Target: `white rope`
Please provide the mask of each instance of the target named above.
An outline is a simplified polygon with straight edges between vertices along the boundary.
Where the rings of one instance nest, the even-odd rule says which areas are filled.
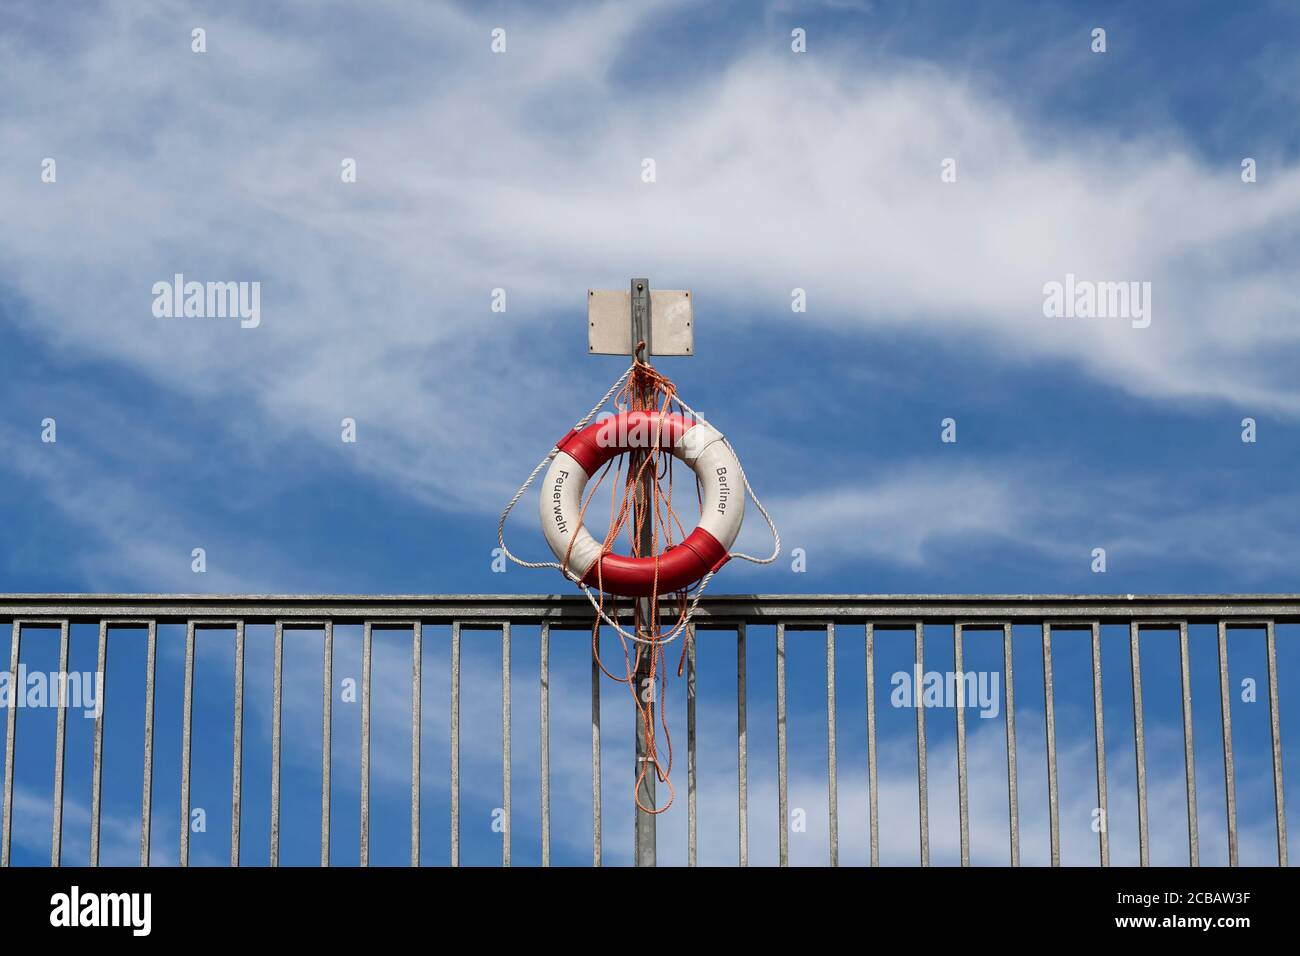
[[[549,452],[535,468],[512,498],[501,515],[498,526],[498,540],[504,554],[512,561],[521,566],[531,568],[554,568],[562,571],[572,579],[576,580],[570,572],[557,562],[531,562],[520,559],[510,552],[504,541],[504,527],[510,513],[538,475],[559,452],[558,446],[553,446]],[[585,427],[597,413],[622,386],[631,374],[636,364],[628,368],[584,418],[574,425],[573,431],[579,431]]]
[[[535,468],[512,498],[501,515],[498,526],[498,540],[504,554],[513,562],[527,568],[553,568],[559,570],[582,589],[601,619],[623,637],[645,645],[666,645],[676,640],[688,627],[703,594],[716,572],[712,569],[701,579],[684,617],[668,634],[655,638],[644,638],[624,630],[616,620],[611,619],[595,596],[595,592],[568,568],[555,561],[532,562],[516,557],[507,547],[504,540],[504,527],[509,514],[539,474],[559,452],[558,446],[554,446]],[[736,457],[746,492],[764,518],[773,537],[775,549],[768,558],[759,558],[739,552],[729,552],[728,557],[747,561],[757,564],[771,564],[779,556],[781,547],[780,536],[774,522],[752,489],[737,454],[727,438],[723,435],[723,441]],[[636,367],[635,360],[584,418],[574,426],[574,431],[579,431],[586,427],[597,413],[624,384]],[[700,422],[711,427],[706,419],[678,396],[674,396],[679,405]]]

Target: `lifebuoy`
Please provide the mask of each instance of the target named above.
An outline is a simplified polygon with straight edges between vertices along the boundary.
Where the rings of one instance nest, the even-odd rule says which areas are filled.
[[[745,489],[739,462],[719,432],[703,422],[689,420],[680,415],[635,411],[611,416],[568,434],[555,446],[560,450],[548,468],[540,496],[540,517],[545,538],[559,561],[583,583],[616,596],[640,597],[682,590],[723,565],[739,532],[744,513]],[[699,525],[682,541],[660,555],[635,558],[602,552],[602,545],[586,530],[580,519],[584,487],[592,474],[618,453],[652,447],[657,446],[689,465],[701,482],[703,506]]]

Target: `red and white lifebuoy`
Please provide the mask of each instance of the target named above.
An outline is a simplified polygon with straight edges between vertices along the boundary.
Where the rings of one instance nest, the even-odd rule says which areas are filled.
[[[634,411],[612,416],[570,433],[556,445],[559,451],[547,471],[540,496],[540,515],[544,536],[559,561],[586,585],[614,595],[640,597],[683,590],[726,562],[741,526],[745,502],[745,487],[739,462],[721,434],[709,425],[674,414]],[[591,475],[616,455],[630,450],[652,448],[656,444],[690,466],[700,481],[703,504],[699,525],[682,541],[660,555],[636,558],[602,553],[602,545],[585,529],[580,518],[584,489]]]

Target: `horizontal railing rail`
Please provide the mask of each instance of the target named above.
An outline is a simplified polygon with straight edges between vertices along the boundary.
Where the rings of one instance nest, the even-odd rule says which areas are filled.
[[[1221,619],[1257,621],[1300,621],[1300,595],[815,595],[707,595],[700,600],[697,619],[757,623],[874,620],[951,622],[958,619],[1031,621],[1063,620],[1115,622],[1139,619],[1214,622]],[[581,595],[196,595],[0,594],[0,622],[29,617],[92,621],[102,617],[182,621],[194,616],[264,622],[283,619],[363,621],[367,619],[420,619],[431,622],[486,620],[524,623],[548,621],[590,626],[591,604]]]
[[[1136,773],[1139,862],[1149,864],[1150,833],[1139,637],[1145,630],[1176,631],[1179,636],[1180,691],[1187,799],[1188,863],[1200,865],[1187,627],[1205,623],[1217,626],[1219,703],[1222,732],[1228,863],[1238,864],[1238,829],[1227,654],[1229,629],[1254,628],[1265,632],[1277,862],[1288,864],[1275,626],[1300,622],[1300,595],[736,595],[708,595],[701,600],[687,642],[688,864],[697,863],[696,630],[734,632],[736,643],[738,860],[744,866],[749,859],[747,625],[775,626],[775,703],[779,863],[789,863],[789,779],[786,635],[793,631],[824,631],[829,864],[839,864],[836,670],[836,642],[852,628],[864,639],[870,863],[879,864],[876,632],[912,630],[916,673],[924,673],[925,625],[952,625],[956,687],[963,688],[965,634],[970,631],[1001,631],[1010,864],[1020,864],[1020,822],[1012,647],[1012,625],[1037,625],[1041,628],[1051,864],[1061,863],[1060,808],[1052,646],[1055,635],[1076,631],[1089,636],[1097,806],[1105,820],[1108,806],[1101,670],[1101,627],[1120,623],[1128,627]],[[550,646],[552,631],[591,632],[592,607],[582,595],[247,595],[0,594],[0,624],[11,625],[10,682],[18,674],[23,634],[32,629],[58,629],[60,672],[67,671],[71,624],[98,623],[98,674],[105,675],[112,631],[127,628],[147,630],[140,863],[150,863],[158,625],[185,624],[179,862],[189,864],[193,700],[196,632],[213,628],[235,632],[230,861],[239,865],[243,769],[245,629],[250,624],[274,624],[271,774],[270,864],[279,863],[280,840],[284,634],[287,629],[318,630],[323,636],[321,865],[330,865],[333,642],[335,625],[361,625],[360,864],[368,866],[370,853],[372,644],[374,629],[411,631],[411,865],[420,863],[422,654],[424,626],[450,625],[450,863],[460,863],[461,641],[466,630],[500,633],[502,675],[502,864],[511,863],[511,625],[539,627],[541,863],[550,864]],[[600,670],[593,654],[591,676],[593,865],[602,863]],[[959,688],[955,712],[960,863],[971,863],[965,698]],[[930,864],[926,705],[915,706],[920,864]],[[0,864],[9,865],[13,835],[14,775],[18,706],[7,711]],[[62,863],[66,710],[59,710],[55,732],[51,864]],[[100,854],[104,723],[102,700],[94,725],[89,863],[98,866]],[[1098,863],[1110,864],[1109,836],[1104,825],[1098,831]]]

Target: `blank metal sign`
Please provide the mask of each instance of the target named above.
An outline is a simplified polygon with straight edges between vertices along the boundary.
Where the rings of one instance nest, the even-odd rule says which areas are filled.
[[[588,303],[589,354],[630,355],[632,351],[630,309],[632,296],[628,290],[589,290]],[[691,293],[686,290],[665,290],[651,289],[651,355],[693,355],[693,313]]]

